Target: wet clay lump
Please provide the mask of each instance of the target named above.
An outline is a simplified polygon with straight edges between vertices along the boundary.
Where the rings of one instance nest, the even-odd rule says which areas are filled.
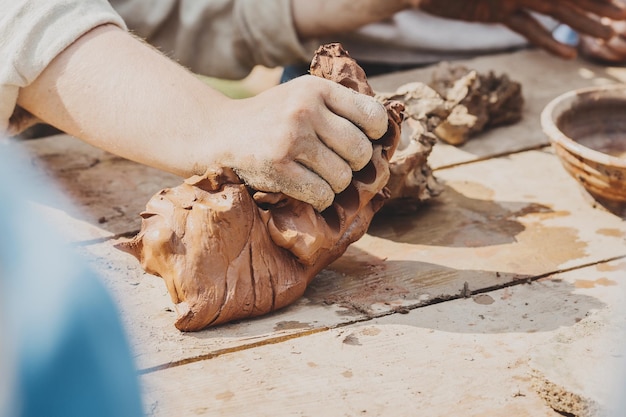
[[[359,239],[366,231],[373,217],[389,196],[386,186],[390,176],[389,161],[399,142],[404,106],[399,102],[387,100],[385,104],[389,118],[389,129],[382,138],[373,142],[373,156],[367,167],[353,174],[353,180],[346,190],[337,195],[331,207],[320,213],[310,205],[278,193],[264,193],[249,188],[228,168],[210,170],[203,175],[191,177],[179,186],[162,190],[151,198],[142,214],[142,228],[135,238],[115,245],[137,258],[146,272],[162,277],[177,311],[176,327],[183,331],[195,331],[214,325],[265,314],[293,303],[302,296],[307,286],[317,273],[342,255],[350,244]],[[363,71],[338,43],[319,47],[311,63],[311,74],[332,80],[365,94],[374,95]]]

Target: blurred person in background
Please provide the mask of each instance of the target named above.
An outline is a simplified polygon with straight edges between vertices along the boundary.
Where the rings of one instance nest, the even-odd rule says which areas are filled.
[[[130,348],[115,305],[97,275],[86,266],[86,261],[66,247],[57,231],[43,220],[34,205],[42,201],[60,201],[60,197],[53,194],[51,184],[38,184],[15,175],[16,151],[0,141],[0,302],[0,417],[139,417],[143,415],[138,379]]]

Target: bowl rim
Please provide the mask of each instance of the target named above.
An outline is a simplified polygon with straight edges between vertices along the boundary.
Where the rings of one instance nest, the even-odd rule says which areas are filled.
[[[586,87],[575,89],[561,94],[550,101],[544,108],[541,113],[540,119],[543,130],[552,144],[560,145],[572,154],[579,155],[587,159],[600,164],[615,167],[621,169],[626,169],[626,159],[614,156],[592,149],[581,144],[566,136],[556,125],[555,121],[552,117],[556,106],[567,100],[594,93],[611,90],[616,91],[623,90],[626,103],[626,83],[605,85]]]

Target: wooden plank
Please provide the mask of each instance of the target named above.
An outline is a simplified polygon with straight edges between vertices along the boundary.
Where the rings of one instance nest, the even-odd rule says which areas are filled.
[[[54,218],[55,222],[68,231],[71,241],[89,240],[99,237],[106,237],[139,229],[140,225],[139,213],[144,210],[146,204],[150,197],[161,189],[182,183],[182,178],[113,155],[67,135],[58,135],[41,139],[23,141],[15,145],[26,151],[25,160],[21,165],[25,167],[24,175],[33,175],[53,181],[74,205],[76,209],[68,212],[66,207],[53,207],[50,216]],[[90,224],[92,228],[85,228],[85,223]],[[64,209],[64,214],[57,210]]]
[[[626,321],[622,307],[626,298],[626,262],[622,259],[556,275],[530,285],[518,286],[415,310],[287,341],[279,344],[248,349],[143,375],[146,406],[153,416],[183,415],[262,416],[374,415],[379,416],[415,415],[438,416],[557,416],[570,412],[566,409],[554,411],[555,404],[545,394],[545,375],[554,368],[544,368],[534,360],[536,348],[544,353],[560,345],[568,345],[573,352],[587,347],[584,358],[571,356],[565,365],[577,368],[574,373],[549,388],[572,407],[593,403],[606,410],[611,406],[612,389],[621,387],[612,383],[625,359],[614,330],[623,331]],[[586,374],[591,383],[580,381]]]
[[[111,240],[99,243],[76,247],[78,251],[87,257],[94,269],[98,271],[117,302],[121,317],[129,335],[138,366],[142,370],[160,367],[194,358],[213,355],[220,352],[271,343],[300,334],[306,334],[319,331],[328,327],[357,321],[367,318],[364,314],[335,304],[313,303],[305,297],[289,307],[260,318],[240,321],[193,333],[182,333],[174,327],[176,317],[171,300],[162,279],[145,273],[134,258],[113,248]]]
[[[626,79],[623,69],[601,67],[582,60],[569,61],[560,59],[538,50],[525,50],[520,52],[480,57],[470,60],[458,61],[458,63],[481,72],[493,71],[497,74],[507,73],[511,79],[521,83],[525,100],[525,107],[522,121],[513,125],[490,130],[472,139],[462,146],[456,147],[440,142],[434,148],[429,161],[430,165],[435,168],[471,161],[522,150],[533,149],[549,143],[542,131],[540,124],[540,113],[548,102],[560,94],[572,89],[599,84],[622,82]],[[401,72],[371,78],[371,84],[376,91],[395,91],[398,86],[410,82],[419,81],[427,83],[431,81],[433,69],[427,68]]]
[[[504,158],[496,158],[477,163],[439,171],[438,176],[445,185],[445,192],[429,206],[410,216],[377,216],[366,236],[351,246],[345,255],[314,280],[307,295],[313,300],[339,303],[375,315],[406,307],[413,307],[460,295],[465,287],[472,291],[507,285],[512,282],[527,280],[553,272],[626,255],[626,221],[606,211],[592,206],[574,180],[568,176],[554,155],[548,152],[530,151]]]
[[[143,273],[134,258],[113,249],[110,242],[87,246],[83,249],[96,258],[96,268],[102,271],[119,300],[143,368],[153,367],[244,345],[283,337],[287,334],[305,333],[421,306],[461,296],[462,290],[477,291],[525,282],[550,273],[626,255],[626,223],[619,217],[589,204],[575,181],[567,175],[554,155],[548,152],[532,151],[439,171],[440,180],[445,183],[445,192],[429,206],[410,216],[378,216],[368,234],[349,248],[345,255],[317,276],[299,303],[274,315],[192,334],[181,334],[173,327],[174,315],[162,281]]]

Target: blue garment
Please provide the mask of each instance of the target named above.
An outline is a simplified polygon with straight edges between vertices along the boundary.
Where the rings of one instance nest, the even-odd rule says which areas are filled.
[[[560,24],[552,33],[553,37],[559,42],[572,46],[577,46],[579,42],[579,34],[569,26],[564,24]]]
[[[37,214],[32,203],[33,196],[39,200],[51,198],[50,185],[45,189],[39,184],[27,183],[14,173],[14,151],[0,140],[0,321],[0,351],[13,359],[6,370],[0,369],[0,378],[8,379],[13,391],[9,397],[13,402],[10,410],[0,404],[0,413],[7,412],[7,416],[36,417],[132,417],[143,415],[138,379],[128,343],[112,300],[99,279],[84,263]]]

